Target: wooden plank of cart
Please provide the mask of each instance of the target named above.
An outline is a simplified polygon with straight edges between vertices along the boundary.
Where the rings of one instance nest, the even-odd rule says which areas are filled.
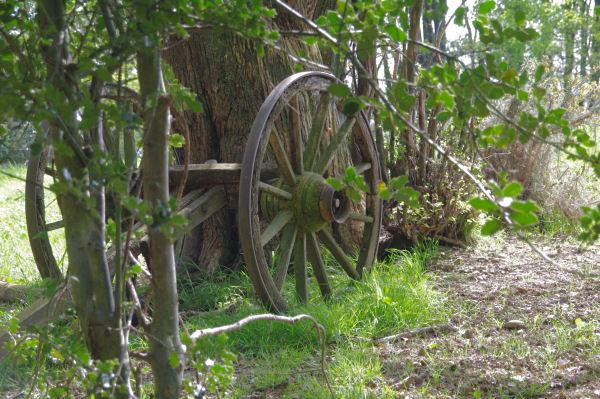
[[[182,198],[178,212],[187,218],[190,230],[224,207],[238,207],[240,240],[249,275],[261,301],[275,312],[286,312],[288,305],[286,283],[294,284],[297,299],[308,302],[310,274],[314,276],[321,294],[326,297],[331,295],[331,285],[327,274],[331,267],[340,267],[353,279],[360,279],[364,270],[370,269],[376,257],[381,220],[381,202],[377,196],[380,180],[380,164],[368,122],[362,113],[346,117],[340,110],[340,105],[327,93],[327,87],[337,80],[330,73],[311,71],[292,75],[275,87],[261,107],[252,125],[242,162],[233,164],[213,162],[189,165],[185,186],[186,195]],[[63,227],[62,222],[46,220],[43,179],[45,175],[54,173],[48,150],[29,160],[26,190],[26,211],[28,232],[36,264],[43,277],[61,273],[46,233]],[[349,200],[345,190],[335,191],[324,179],[342,174],[351,166],[369,187],[369,192],[362,192],[359,200]],[[47,300],[40,300],[21,315],[21,325],[44,324],[53,308]],[[170,170],[171,183],[175,188],[182,179],[184,166],[173,166]],[[237,205],[228,200],[233,192],[238,198]],[[287,278],[292,271],[295,277]]]

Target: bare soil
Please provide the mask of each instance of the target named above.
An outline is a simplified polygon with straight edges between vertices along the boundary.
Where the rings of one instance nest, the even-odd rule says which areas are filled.
[[[539,240],[536,244],[553,258],[555,265],[544,261],[524,243],[509,237],[502,240],[490,239],[468,250],[441,248],[440,257],[429,266],[433,282],[448,295],[453,314],[450,323],[457,330],[446,333],[429,334],[403,339],[398,342],[380,345],[380,357],[385,369],[386,384],[401,398],[487,398],[516,397],[579,398],[600,398],[600,324],[598,246],[581,251],[576,243],[560,238]]]

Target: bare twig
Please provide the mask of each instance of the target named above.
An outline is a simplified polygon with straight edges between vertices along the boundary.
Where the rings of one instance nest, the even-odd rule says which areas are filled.
[[[291,317],[272,314],[260,314],[246,317],[232,324],[212,328],[208,328],[194,331],[189,337],[194,341],[200,338],[238,330],[250,323],[258,321],[277,321],[287,323],[292,325],[302,320],[309,320],[317,331],[321,345],[321,372],[325,380],[331,394],[332,398],[336,398],[334,392],[329,382],[325,368],[326,333],[324,328],[316,319],[309,315],[303,314]]]
[[[126,283],[131,296],[135,311],[137,315],[140,320],[140,323],[144,326],[149,326],[150,322],[144,312],[135,287],[131,279],[128,279]]]

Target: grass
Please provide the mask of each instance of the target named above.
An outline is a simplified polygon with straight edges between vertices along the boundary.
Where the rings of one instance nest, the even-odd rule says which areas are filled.
[[[339,272],[328,269],[334,289],[334,296],[326,304],[318,295],[315,281],[311,281],[312,301],[304,305],[292,300],[290,315],[308,313],[315,317],[326,329],[329,346],[327,372],[337,394],[346,398],[385,397],[386,387],[384,380],[384,372],[377,350],[367,341],[373,337],[387,336],[407,329],[447,321],[445,296],[433,290],[426,273],[426,264],[436,253],[436,246],[428,243],[411,252],[405,251],[394,252],[389,262],[376,264],[373,270],[362,281],[349,283],[348,277]],[[320,357],[317,336],[309,323],[300,323],[294,326],[269,322],[257,322],[227,335],[227,340],[214,337],[206,339],[202,348],[203,357],[217,357],[227,349],[238,357],[237,382],[229,388],[231,397],[247,397],[254,391],[275,391],[279,397],[329,398],[330,394],[318,370]],[[184,308],[192,299],[200,309],[208,303],[218,303],[224,306],[234,300],[238,300],[235,312],[220,312],[200,317],[187,317],[186,322],[188,330],[232,323],[245,316],[267,311],[240,294],[251,290],[247,278],[241,279],[237,274],[230,285],[226,278],[218,284],[212,281],[209,288],[205,283],[183,285],[199,287],[186,292],[192,295],[182,297]],[[196,295],[200,292],[205,292],[206,297]]]
[[[349,398],[380,398],[392,393],[383,382],[383,368],[376,351],[370,343],[357,340],[392,334],[407,329],[447,320],[444,296],[433,289],[427,277],[426,266],[438,249],[429,243],[412,252],[396,251],[388,262],[375,265],[373,271],[361,281],[353,282],[338,268],[330,266],[328,271],[335,295],[326,302],[321,300],[315,280],[311,278],[310,304],[301,304],[293,299],[293,276],[289,276],[288,297],[292,298],[290,314],[311,313],[326,329],[328,346],[326,370],[337,394]],[[319,343],[317,335],[308,322],[292,326],[274,322],[258,322],[223,337],[207,338],[200,343],[202,359],[211,358],[221,361],[231,352],[237,357],[235,383],[228,385],[229,396],[242,398],[254,393],[273,391],[280,397],[329,398],[330,394],[319,371],[320,364]],[[242,272],[225,272],[197,282],[185,271],[180,277],[179,293],[182,300],[181,307],[188,330],[231,323],[247,315],[266,312],[256,301],[250,279]],[[20,165],[3,166],[0,175],[0,280],[36,286],[42,284],[29,248],[24,215],[25,167]],[[34,357],[17,364],[4,362],[0,367],[0,390],[23,388],[34,372]],[[0,321],[9,321],[24,305],[0,305]],[[51,237],[57,258],[61,258],[65,248],[59,234]],[[49,220],[58,220],[59,215],[56,203],[49,199]],[[194,312],[218,309],[232,305],[232,310],[195,316]],[[131,346],[144,349],[144,342],[134,335]],[[65,336],[71,327],[63,327]],[[48,363],[51,375],[54,366]]]
[[[35,285],[41,282],[33,257],[30,250],[25,218],[25,180],[26,169],[25,165],[14,165],[10,164],[1,166],[0,175],[0,241],[1,245],[0,252],[0,280],[18,284]],[[59,263],[63,257],[65,247],[62,229],[50,233],[49,238],[54,250],[54,254]],[[58,206],[52,195],[47,195],[46,201],[47,205],[47,221],[55,221],[61,219]],[[50,184],[51,180],[47,180],[45,184]]]

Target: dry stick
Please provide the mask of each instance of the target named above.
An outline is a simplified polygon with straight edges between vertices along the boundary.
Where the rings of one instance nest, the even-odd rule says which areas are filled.
[[[250,323],[258,321],[278,321],[294,325],[299,321],[304,320],[309,320],[317,331],[319,336],[319,340],[321,344],[321,372],[325,380],[332,397],[335,398],[334,392],[330,384],[325,368],[326,333],[324,328],[316,319],[309,315],[302,314],[291,317],[272,314],[261,314],[257,315],[252,315],[239,320],[235,323],[227,325],[212,328],[208,328],[194,331],[189,337],[194,341],[200,338],[238,330]]]
[[[395,341],[400,339],[413,337],[422,334],[426,334],[440,332],[453,332],[457,331],[457,328],[449,324],[441,324],[439,325],[429,326],[406,331],[401,333],[381,338],[374,340],[377,344],[387,343]]]
[[[453,245],[463,248],[467,248],[465,244],[463,242],[443,236],[436,234],[435,234],[433,238],[434,239]]]
[[[130,292],[135,311],[139,318],[143,326],[148,326],[150,323],[146,315],[143,311],[143,309],[136,290],[134,285],[131,279],[127,279],[126,285]]]
[[[144,276],[150,280],[152,276],[148,269],[141,264],[133,255],[129,249],[127,249],[127,256],[131,262],[137,266],[139,266]]]

